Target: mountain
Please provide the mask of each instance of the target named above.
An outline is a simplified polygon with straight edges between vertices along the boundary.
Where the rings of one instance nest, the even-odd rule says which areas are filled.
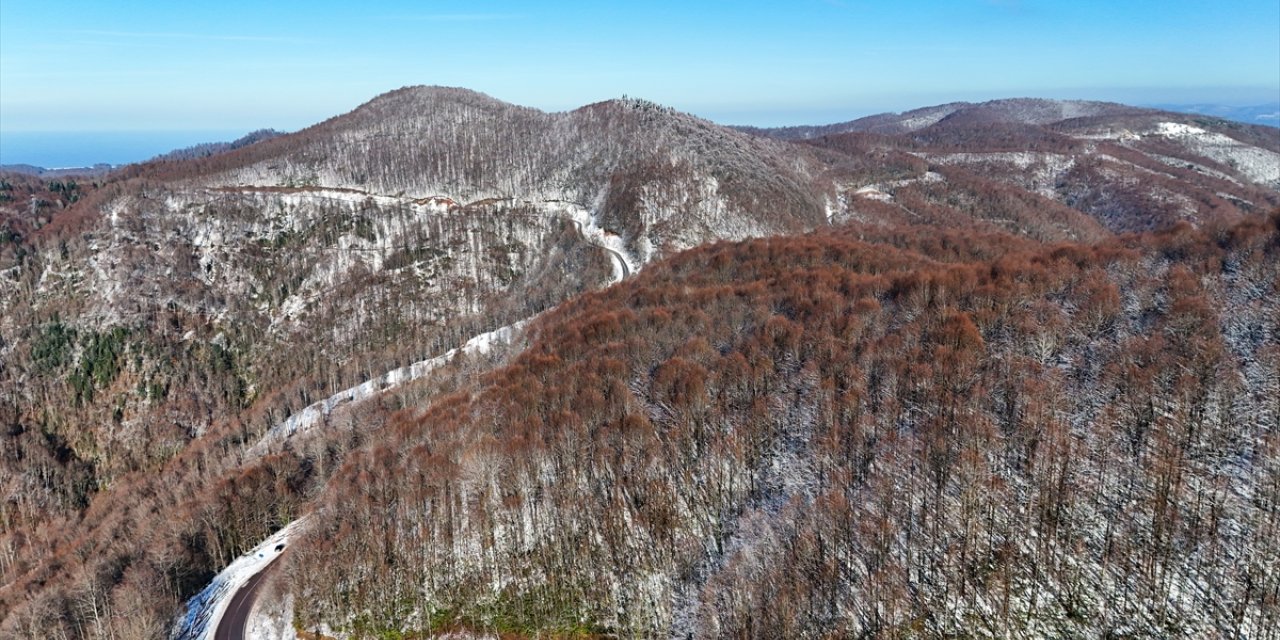
[[[1102,233],[1159,229],[1183,220],[1196,224],[1212,221],[1241,220],[1279,205],[1275,194],[1280,187],[1280,129],[1103,103],[1019,99],[976,104],[958,103],[816,128],[755,131],[757,135],[803,140],[811,145],[848,153],[855,159],[843,180],[836,219],[893,217],[907,223],[953,216],[955,208],[977,217],[980,226],[1034,234],[1040,239],[1096,239]]]
[[[110,165],[105,163],[87,167],[63,168],[52,169],[26,164],[10,164],[0,165],[0,174],[18,174],[39,177],[94,177],[106,175],[114,168]]]
[[[710,237],[742,237],[753,234],[809,228],[822,221],[822,204],[811,191],[811,174],[823,168],[793,147],[755,138],[640,100],[618,100],[592,105],[567,113],[549,114],[500,102],[477,92],[441,87],[411,87],[383,95],[351,112],[292,135],[256,144],[240,153],[219,155],[200,167],[199,184],[222,187],[259,186],[339,188],[416,198],[447,198],[458,203],[523,200],[534,204],[560,202],[600,211],[602,224],[622,234],[629,245],[646,255],[690,247]]]
[[[824,128],[813,136],[731,129],[642,100],[614,100],[551,114],[458,88],[414,87],[394,91],[313,127],[217,151],[156,158],[86,184],[7,175],[0,194],[0,637],[199,637],[252,575],[263,576],[251,624],[342,637],[392,637],[440,632],[643,637],[815,637],[871,635],[1262,635],[1273,620],[1270,513],[1275,485],[1277,272],[1280,146],[1267,129],[1117,105],[1019,100],[949,105]]]
[[[572,296],[637,271],[647,260],[712,239],[801,231],[826,223],[809,171],[822,171],[811,150],[741,134],[643,101],[612,101],[561,114],[543,114],[461,89],[415,88],[394,92],[314,127],[205,157],[161,159],[120,169],[106,183],[76,186],[74,202],[50,197],[41,184],[12,180],[13,198],[0,209],[0,244],[3,419],[8,426],[5,491],[14,498],[4,534],[17,559],[5,563],[4,612],[30,586],[59,578],[44,551],[118,536],[101,520],[82,521],[87,509],[131,513],[135,487],[190,487],[181,500],[204,494],[225,474],[235,475],[241,446],[262,436],[276,423],[341,390],[461,347],[469,337],[528,318]],[[231,537],[206,538],[210,531],[172,532],[165,540],[200,539],[202,548],[180,551],[183,574],[168,577],[172,595],[186,592],[250,539],[261,520]],[[334,465],[355,442],[333,447]]]
[[[1024,98],[999,100],[980,103],[957,102],[917,109],[897,114],[890,113],[874,115],[847,122],[820,126],[806,126],[766,129],[739,127],[740,130],[785,139],[810,139],[823,136],[854,132],[889,134],[911,133],[931,126],[945,119],[975,122],[983,121],[1010,124],[1043,125],[1074,118],[1093,116],[1116,116],[1142,112],[1138,108],[1112,103],[1084,101],[1068,101]]]

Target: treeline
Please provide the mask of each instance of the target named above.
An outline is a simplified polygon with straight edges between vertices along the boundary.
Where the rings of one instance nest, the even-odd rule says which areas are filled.
[[[399,417],[347,462],[326,488],[310,535],[295,547],[287,569],[303,629],[327,625],[361,638],[462,628],[523,634],[562,633],[716,637],[1099,636],[1266,636],[1278,630],[1276,517],[1280,501],[1276,439],[1280,366],[1276,308],[1280,215],[1266,220],[1202,231],[1185,228],[1098,246],[1034,246],[1001,235],[936,235],[924,228],[879,232],[876,244],[852,239],[868,231],[714,245],[678,255],[624,285],[579,297],[538,322],[532,347],[478,384]]]

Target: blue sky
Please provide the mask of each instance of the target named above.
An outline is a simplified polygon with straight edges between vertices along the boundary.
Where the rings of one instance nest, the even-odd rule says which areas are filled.
[[[765,125],[834,122],[885,110],[900,110],[950,101],[1022,96],[1104,99],[1136,103],[1211,102],[1241,104],[1280,101],[1280,3],[1275,0],[1059,0],[790,0],[786,2],[514,2],[510,1],[352,2],[162,2],[3,0],[0,4],[0,131],[111,131],[296,129],[346,111],[384,91],[415,83],[466,86],[508,101],[554,111],[623,95],[644,97],[721,122]]]

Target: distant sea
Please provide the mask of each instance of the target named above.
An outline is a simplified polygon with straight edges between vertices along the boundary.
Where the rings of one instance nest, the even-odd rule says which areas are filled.
[[[101,163],[118,165],[144,161],[173,150],[208,142],[230,142],[244,135],[248,131],[232,130],[191,130],[187,131],[101,131],[79,132],[18,132],[0,131],[0,164],[27,164],[49,169],[90,166]]]

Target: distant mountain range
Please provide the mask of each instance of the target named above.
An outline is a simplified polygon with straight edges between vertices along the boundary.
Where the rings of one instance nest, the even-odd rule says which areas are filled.
[[[27,164],[10,164],[0,165],[0,173],[10,173],[26,175],[37,177],[66,177],[70,176],[81,177],[89,177],[105,175],[116,168],[109,164],[102,163],[87,167],[77,167],[50,169]]]
[[[262,132],[232,143],[197,146],[88,179],[6,172],[0,183],[0,637],[203,638],[234,594],[260,603],[238,623],[323,637],[824,637],[1264,637],[1275,628],[1280,487],[1280,130],[1209,116],[1096,102],[1020,99],[948,104],[828,125],[771,129],[725,127],[645,100],[611,100],[552,114],[455,87],[404,87],[297,133]]]
[[[1151,104],[1147,108],[1164,111],[1207,116],[1237,122],[1275,127],[1280,127],[1280,102],[1251,106],[1233,106],[1204,103],[1196,104]],[[186,158],[203,157],[237,148],[283,134],[279,131],[265,129],[255,131],[231,142],[210,142],[179,149],[157,156],[156,159],[172,160]],[[8,172],[51,177],[100,175],[112,169],[113,165],[103,163],[91,166],[52,169],[26,164],[0,165],[0,172]],[[780,137],[806,137],[820,131],[839,130],[847,124],[788,127],[770,130]],[[858,127],[845,130],[874,130],[876,122],[895,121],[897,114],[886,113],[857,119]],[[1062,105],[1075,105],[1067,108],[1116,108],[1123,106],[1110,103],[1075,101],[1048,101],[1026,100],[1025,102],[1050,102]],[[970,103],[953,103],[912,111],[913,117],[927,119],[932,115]],[[739,126],[734,128],[746,131],[759,131],[757,127]]]
[[[1280,127],[1280,101],[1252,106],[1234,106],[1210,104],[1165,104],[1149,105],[1155,109],[1182,113],[1199,114],[1239,122],[1262,125],[1273,127]]]

